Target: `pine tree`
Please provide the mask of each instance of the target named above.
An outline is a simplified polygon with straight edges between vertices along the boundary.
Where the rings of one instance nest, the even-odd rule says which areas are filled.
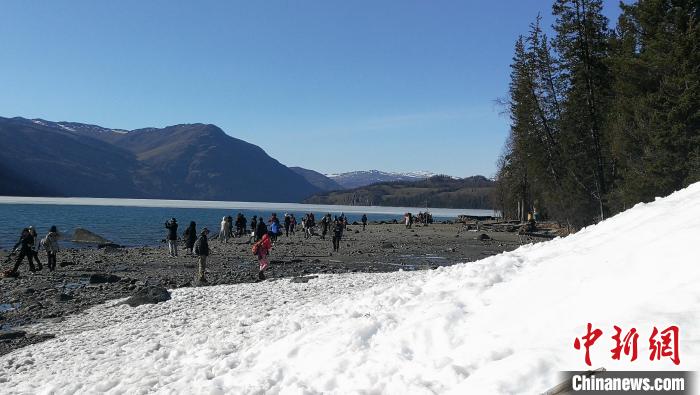
[[[577,222],[589,222],[596,217],[603,219],[607,213],[606,201],[611,175],[611,167],[605,126],[608,104],[611,97],[610,85],[611,77],[606,61],[609,51],[609,38],[608,21],[602,13],[602,0],[556,0],[553,6],[553,11],[556,21],[553,27],[557,34],[552,43],[558,55],[558,70],[561,77],[565,98],[562,104],[561,135],[562,150],[569,163],[569,171],[565,188],[571,200],[578,209],[575,214]]]

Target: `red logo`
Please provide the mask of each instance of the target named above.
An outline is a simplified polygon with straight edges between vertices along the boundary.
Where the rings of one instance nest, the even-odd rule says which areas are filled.
[[[679,350],[679,328],[676,326],[671,326],[660,332],[655,326],[649,339],[650,360],[660,360],[663,358],[668,358],[676,365],[680,365]],[[614,324],[615,334],[611,337],[614,342],[614,346],[611,350],[613,360],[620,360],[623,355],[629,358],[630,362],[636,361],[638,354],[638,338],[640,336],[635,327],[630,329],[623,335],[623,329]],[[578,336],[574,341],[574,348],[577,350],[585,349],[585,354],[584,358],[585,362],[588,366],[592,366],[590,355],[590,349],[603,334],[602,329],[594,329],[592,324],[588,322],[586,334],[579,339]]]

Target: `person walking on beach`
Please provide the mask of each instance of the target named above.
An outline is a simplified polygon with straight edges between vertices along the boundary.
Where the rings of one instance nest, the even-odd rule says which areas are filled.
[[[209,250],[208,241],[207,237],[209,233],[209,231],[206,227],[202,229],[200,236],[195,244],[194,251],[198,258],[198,266],[196,275],[195,280],[196,280],[196,284],[203,285],[208,283],[205,277],[206,266],[206,262],[210,251]]]
[[[411,226],[411,213],[405,213],[404,216],[404,221],[406,229],[409,229]]]
[[[235,223],[236,229],[235,237],[240,237],[244,235],[245,231],[244,219],[243,214],[239,212],[237,215]]]
[[[333,249],[334,252],[339,252],[340,242],[343,234],[344,226],[342,221],[336,217],[333,223],[333,230],[332,228],[333,235],[332,239]]]
[[[193,221],[191,221],[188,227],[183,234],[183,238],[185,241],[185,245],[186,251],[190,254],[194,254],[194,246],[197,239],[196,223]]]
[[[251,225],[250,230],[251,228],[249,243],[252,244],[256,241],[257,223],[257,216],[253,216],[251,219]]]
[[[305,221],[303,221],[303,226],[305,234],[306,239],[310,238],[313,234],[313,228],[315,225],[315,221],[313,213],[309,213],[304,217]]]
[[[33,243],[31,247],[31,253],[30,260],[35,260],[37,264],[37,271],[43,270],[43,266],[41,261],[40,261],[38,252],[39,248],[39,244],[38,235],[34,227],[29,225],[29,231],[33,238]]]
[[[361,219],[362,224],[363,228],[363,231],[365,231],[367,223],[367,215],[365,214],[364,213]]]
[[[234,237],[233,224],[233,217],[229,215],[229,216],[226,217],[227,224],[228,236],[229,238],[233,238]]]
[[[268,222],[270,225],[270,231],[269,233],[272,241],[274,244],[277,240],[278,235],[282,234],[281,229],[281,225],[276,213],[272,213],[272,214]]]
[[[285,213],[284,220],[285,237],[289,237],[289,233],[291,225],[291,216],[287,213]]]
[[[227,243],[229,236],[229,226],[228,219],[225,215],[222,219],[220,226],[220,230],[219,235],[218,237],[220,242],[225,243]]]
[[[51,227],[49,232],[41,242],[41,244],[44,248],[47,254],[47,264],[49,271],[54,271],[56,267],[57,254],[59,251],[58,236],[57,228],[55,225]]]
[[[177,246],[177,235],[178,223],[174,217],[165,223],[165,228],[168,229],[167,242],[168,240],[169,253],[171,257],[178,257]]]
[[[296,226],[297,225],[297,221],[294,214],[291,214],[290,228],[290,232],[293,236],[294,235]]]
[[[304,234],[304,238],[307,239],[308,239],[307,229],[307,225],[308,215],[304,215],[302,218],[301,224],[302,226],[302,231]]]
[[[331,217],[330,213],[326,215],[319,221],[319,225],[321,229],[321,239],[325,240],[326,239],[326,235],[331,225]]]
[[[13,253],[20,247],[18,256],[13,269],[6,273],[10,276],[18,276],[18,270],[23,260],[26,256],[29,266],[30,272],[35,272],[36,269],[33,263],[32,256],[32,247],[34,243],[34,238],[31,234],[28,228],[24,228],[21,233],[19,241],[13,246],[12,253]]]
[[[269,265],[269,260],[268,256],[272,247],[272,243],[268,234],[264,234],[262,238],[253,245],[252,250],[253,254],[257,257],[259,269],[258,276],[258,280],[265,280],[264,272]]]

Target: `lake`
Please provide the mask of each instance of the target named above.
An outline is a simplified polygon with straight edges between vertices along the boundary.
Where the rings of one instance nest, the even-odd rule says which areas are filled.
[[[249,223],[253,215],[267,219],[273,211],[282,219],[285,212],[294,213],[299,224],[304,213],[313,212],[318,220],[325,213],[336,215],[345,213],[350,222],[359,221],[363,213],[367,214],[369,221],[382,221],[401,220],[405,212],[416,214],[426,208],[358,206],[313,205],[292,203],[242,202],[139,199],[138,199],[5,197],[0,195],[0,248],[9,249],[16,243],[22,228],[34,225],[42,239],[52,225],[56,225],[60,233],[65,234],[70,238],[74,229],[80,227],[90,230],[118,244],[129,246],[157,245],[167,235],[163,225],[168,218],[176,217],[180,225],[178,233],[182,233],[190,221],[196,221],[198,231],[205,225],[216,235],[222,217],[228,215],[235,217],[239,211],[245,215]],[[462,209],[435,209],[429,209],[435,220],[455,219],[458,215],[493,216],[494,210]],[[75,247],[72,243],[62,240],[62,247]]]

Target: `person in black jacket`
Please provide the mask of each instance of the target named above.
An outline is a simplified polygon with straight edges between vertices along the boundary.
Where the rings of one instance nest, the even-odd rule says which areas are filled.
[[[340,219],[336,217],[334,221],[332,230],[333,234],[332,240],[333,246],[333,251],[338,253],[339,249],[340,243],[343,233],[344,227],[344,222]]]
[[[255,240],[256,242],[260,240],[261,240],[263,235],[268,233],[267,227],[262,218],[258,221],[257,227],[255,231]]]
[[[230,238],[233,238],[235,235],[233,229],[234,228],[233,217],[229,215],[227,217],[228,233]]]
[[[185,242],[186,251],[193,255],[194,252],[194,245],[197,239],[196,223],[192,220],[189,226],[183,234],[183,238]]]
[[[19,252],[17,259],[13,268],[10,272],[11,275],[17,275],[18,271],[23,259],[26,257],[29,264],[29,268],[30,272],[35,272],[36,270],[32,260],[33,255],[32,248],[34,244],[34,238],[30,232],[28,228],[23,228],[19,241],[15,244],[13,248],[13,252],[17,250],[18,246],[20,247]]]
[[[257,226],[257,216],[253,215],[251,219],[251,234],[249,242],[252,243],[256,242]]]
[[[168,229],[167,242],[168,240],[169,252],[171,257],[177,257],[177,233],[178,225],[176,220],[177,219],[173,218],[165,223],[165,228]]]
[[[236,237],[240,237],[244,234],[243,223],[243,217],[242,213],[239,212],[236,217],[235,224],[236,231],[234,235]]]
[[[319,221],[319,225],[321,229],[321,239],[325,240],[327,234],[329,229],[332,225],[332,222],[330,213],[325,216]]]
[[[364,213],[361,219],[362,224],[363,228],[363,231],[365,231],[367,223],[368,218],[367,217]]]
[[[287,213],[285,213],[284,220],[285,237],[289,237],[289,233],[291,224],[291,216]]]
[[[207,284],[207,280],[205,278],[206,264],[207,258],[210,252],[209,249],[207,236],[209,232],[206,227],[202,229],[201,234],[197,241],[195,245],[195,254],[199,257],[198,262],[198,268],[195,279],[197,284]]]

